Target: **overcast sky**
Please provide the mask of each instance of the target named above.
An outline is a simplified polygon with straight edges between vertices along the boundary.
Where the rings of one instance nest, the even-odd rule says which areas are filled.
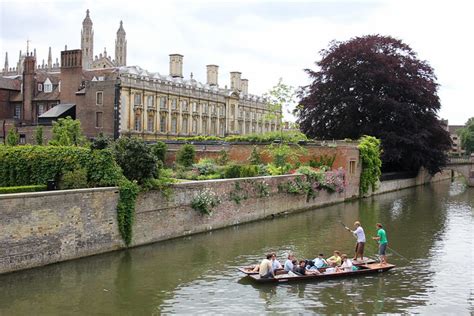
[[[259,94],[266,92],[282,77],[285,83],[298,87],[308,83],[308,78],[302,69],[315,67],[314,62],[320,59],[318,52],[327,47],[330,40],[346,40],[352,37],[369,34],[391,35],[404,41],[416,51],[421,59],[427,60],[435,70],[440,86],[439,93],[442,105],[440,117],[449,119],[449,124],[464,124],[468,117],[474,116],[474,104],[472,99],[474,64],[472,58],[474,21],[470,1],[332,1],[191,1],[124,1],[120,0],[50,1],[0,0],[0,68],[3,68],[5,52],[9,53],[10,67],[16,65],[20,48],[25,52],[27,39],[31,40],[30,47],[36,48],[39,62],[47,58],[48,46],[52,47],[54,60],[66,44],[69,49],[80,48],[80,32],[86,9],[90,9],[94,32],[94,54],[98,56],[107,46],[107,51],[114,59],[114,40],[121,19],[127,34],[128,48],[127,65],[137,65],[150,71],[165,74],[169,72],[168,62],[170,53],[184,54],[184,74],[187,79],[192,71],[196,80],[206,82],[205,64],[219,64],[219,82],[220,86],[229,85],[229,71],[241,71],[243,78],[249,79],[249,92]]]

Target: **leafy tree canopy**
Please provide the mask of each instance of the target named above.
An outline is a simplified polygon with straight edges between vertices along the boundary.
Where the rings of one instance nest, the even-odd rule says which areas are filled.
[[[461,129],[459,133],[461,138],[461,147],[465,149],[467,154],[469,154],[474,153],[474,116],[467,121],[466,126],[462,129]]]
[[[317,64],[318,70],[305,69],[313,82],[300,91],[301,101],[296,113],[301,130],[308,136],[325,139],[342,139],[346,138],[357,139],[363,135],[372,135],[382,140],[382,151],[383,171],[416,170],[422,166],[435,174],[447,161],[446,151],[452,146],[449,134],[441,127],[437,115],[440,105],[437,89],[436,77],[432,68],[426,61],[419,60],[416,53],[406,44],[394,38],[377,35],[368,35],[351,39],[345,42],[332,42],[329,48],[321,51],[322,58]]]
[[[86,139],[82,133],[81,122],[78,120],[74,120],[69,116],[65,118],[60,118],[55,122],[53,122],[52,131],[52,138],[49,142],[49,145],[60,146],[81,146],[86,143]]]

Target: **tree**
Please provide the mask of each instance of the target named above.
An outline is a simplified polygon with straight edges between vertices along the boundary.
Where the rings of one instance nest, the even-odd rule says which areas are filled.
[[[194,163],[195,157],[195,147],[191,144],[184,144],[179,150],[176,155],[176,162],[181,165],[185,167],[190,167]]]
[[[464,148],[467,154],[469,154],[474,153],[474,117],[472,117],[466,122],[465,127],[460,130],[459,134],[461,138],[461,144],[462,148]]]
[[[93,139],[92,143],[90,144],[90,148],[93,150],[100,150],[108,148],[113,142],[113,141],[111,138],[111,137],[105,135],[101,132],[100,132],[97,137]]]
[[[346,138],[357,139],[364,135],[374,136],[382,140],[382,171],[417,170],[424,166],[432,175],[447,163],[447,152],[452,144],[449,135],[441,126],[437,116],[440,105],[435,74],[428,62],[419,60],[416,53],[406,44],[394,38],[377,35],[369,35],[351,39],[345,42],[331,42],[329,48],[321,51],[322,58],[317,64],[319,70],[305,69],[313,82],[300,91],[301,102],[296,111],[300,128],[307,136],[325,139],[342,139]]]
[[[52,133],[52,138],[49,142],[50,145],[59,146],[81,146],[85,144],[86,140],[82,133],[81,124],[79,120],[74,120],[68,116],[69,117],[59,119],[55,122],[53,122]]]
[[[16,132],[16,128],[12,127],[9,131],[6,140],[6,144],[10,146],[14,146],[18,145],[20,137],[17,131]]]
[[[156,171],[157,165],[157,158],[153,154],[150,147],[142,140],[136,137],[122,137],[115,141],[114,150],[115,160],[122,169],[126,178],[130,180],[135,180],[139,183],[142,183],[146,180],[152,178]]]
[[[270,89],[264,96],[267,102],[267,113],[262,117],[261,123],[276,122],[279,126],[280,132],[283,133],[283,109],[290,113],[289,109],[293,107],[295,103],[296,92],[293,86],[284,84],[282,78],[280,78],[277,84]]]
[[[38,126],[35,131],[35,140],[37,145],[43,145],[43,128],[42,126]]]

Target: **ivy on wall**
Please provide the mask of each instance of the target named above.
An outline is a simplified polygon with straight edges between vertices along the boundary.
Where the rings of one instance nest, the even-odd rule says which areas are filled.
[[[360,194],[364,194],[368,192],[369,188],[375,191],[376,186],[381,174],[381,169],[382,163],[381,159],[380,140],[372,136],[363,136],[360,140],[358,147],[362,164],[362,171],[360,179]]]

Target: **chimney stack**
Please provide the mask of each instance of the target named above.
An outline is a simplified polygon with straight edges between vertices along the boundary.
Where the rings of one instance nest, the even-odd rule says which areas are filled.
[[[218,70],[219,66],[215,65],[207,65],[207,84],[213,86],[218,86]]]
[[[237,91],[241,91],[241,72],[233,71],[235,72],[230,72],[231,82],[231,89]]]
[[[61,68],[82,68],[82,50],[78,49],[74,50],[69,50],[61,51]]]
[[[241,79],[241,90],[243,94],[248,94],[248,79]]]
[[[183,78],[183,57],[185,56],[178,54],[170,54],[170,76],[175,77]]]

